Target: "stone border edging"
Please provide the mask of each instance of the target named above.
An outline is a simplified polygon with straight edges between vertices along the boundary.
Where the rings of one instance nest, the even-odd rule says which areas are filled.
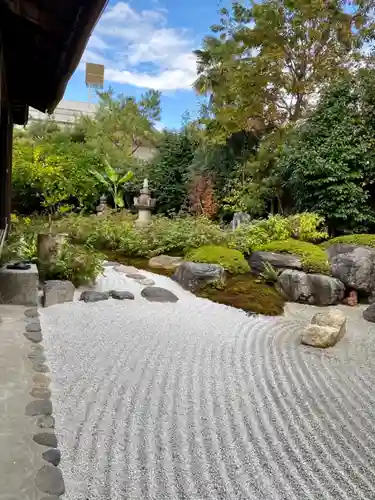
[[[35,374],[33,377],[33,387],[30,394],[34,399],[26,405],[25,411],[27,416],[33,417],[37,417],[36,424],[40,431],[33,436],[33,441],[39,445],[48,448],[40,454],[46,464],[38,470],[35,479],[35,483],[37,487],[43,494],[54,495],[54,498],[58,498],[65,493],[65,485],[61,470],[58,468],[61,458],[61,453],[58,447],[58,440],[53,430],[55,427],[55,418],[52,416],[53,410],[51,399],[50,380],[45,374],[49,372],[49,367],[45,364],[46,360],[44,353],[44,349],[41,343],[43,339],[39,317],[38,308],[30,308],[25,310],[24,314],[27,319],[24,336],[31,342],[31,349],[28,356]]]

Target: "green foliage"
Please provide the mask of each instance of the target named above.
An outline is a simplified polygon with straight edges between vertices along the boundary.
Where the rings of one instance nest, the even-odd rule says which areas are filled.
[[[267,283],[276,283],[281,272],[281,270],[277,269],[274,268],[269,262],[265,262],[263,271],[260,275],[265,281]]]
[[[357,73],[354,77],[341,80],[333,85],[322,97],[315,111],[307,121],[296,128],[285,145],[279,164],[279,171],[284,180],[285,187],[293,199],[298,211],[312,211],[325,215],[331,232],[346,229],[359,230],[371,227],[375,222],[372,197],[375,178],[375,150],[374,146],[375,124],[375,89],[374,85],[375,71],[364,70]]]
[[[311,273],[330,274],[330,268],[326,252],[318,246],[307,242],[294,240],[294,238],[282,241],[274,241],[260,246],[255,250],[267,251],[272,252],[294,254],[301,257],[301,261],[304,271]]]
[[[211,245],[207,245],[188,252],[184,259],[193,262],[217,264],[221,265],[224,269],[232,274],[243,274],[250,271],[249,265],[241,252],[224,247]]]
[[[375,248],[375,235],[371,234],[352,234],[350,235],[346,235],[333,238],[321,244],[321,247],[326,249],[333,245],[338,244],[346,244],[351,245],[366,246],[370,247]]]
[[[327,239],[328,235],[327,231],[319,229],[324,225],[325,221],[324,217],[320,216],[319,214],[315,213],[304,212],[304,213],[297,214],[289,217],[289,220],[291,224],[293,237],[302,241],[315,242]]]
[[[45,279],[69,280],[77,287],[86,284],[90,284],[94,282],[103,269],[103,265],[104,256],[91,249],[66,243],[63,248],[56,263],[48,268],[47,272],[45,274]]]
[[[104,171],[102,172],[98,170],[90,170],[90,172],[108,191],[111,195],[114,202],[115,208],[124,208],[124,200],[121,191],[126,183],[127,183],[133,178],[133,174],[130,170],[127,173],[123,174],[117,171],[110,164],[107,159],[103,159],[104,167]]]

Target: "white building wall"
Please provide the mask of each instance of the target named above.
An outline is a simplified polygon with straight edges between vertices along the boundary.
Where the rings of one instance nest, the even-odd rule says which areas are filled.
[[[62,100],[58,105],[52,115],[48,115],[32,108],[29,111],[29,123],[36,121],[42,121],[49,118],[54,120],[57,124],[66,125],[74,123],[77,117],[84,115],[93,117],[97,109],[97,105],[92,103],[64,100]]]

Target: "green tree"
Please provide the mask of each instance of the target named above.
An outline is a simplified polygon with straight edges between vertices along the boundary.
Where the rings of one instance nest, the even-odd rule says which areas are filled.
[[[362,70],[350,78],[345,78],[335,84],[322,96],[315,112],[292,132],[283,149],[278,167],[286,188],[294,201],[297,211],[313,211],[325,216],[333,233],[349,229],[359,230],[373,225],[375,221],[373,207],[374,203],[375,161],[375,89],[374,84],[375,70]]]
[[[130,171],[124,174],[120,173],[113,168],[108,161],[109,160],[104,159],[104,173],[99,170],[90,170],[90,172],[106,189],[112,196],[115,208],[123,208],[125,204],[122,191],[124,187],[133,177],[133,173]]]

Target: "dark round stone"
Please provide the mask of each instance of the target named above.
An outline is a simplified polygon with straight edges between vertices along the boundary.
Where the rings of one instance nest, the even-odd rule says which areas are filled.
[[[25,329],[27,333],[41,332],[41,326],[39,321],[35,321],[27,324],[26,325]]]
[[[42,364],[46,359],[45,355],[41,352],[35,351],[31,351],[28,355],[28,359],[29,359],[34,363],[38,363]]]
[[[54,466],[50,465],[44,465],[38,472],[35,480],[37,488],[45,493],[59,496],[64,495],[65,491],[65,487],[63,477],[60,469]]]
[[[109,294],[105,292],[89,291],[85,291],[81,293],[80,300],[86,302],[96,302],[106,300],[108,300],[109,296]]]
[[[43,432],[43,433],[34,434],[33,439],[36,443],[41,445],[46,446],[53,448],[57,448],[58,443],[57,442],[57,438],[55,434],[47,432]]]
[[[30,332],[24,333],[24,336],[30,341],[35,343],[39,343],[42,342],[43,339],[41,331],[40,330],[37,332]]]
[[[110,296],[114,299],[119,300],[134,300],[135,297],[134,296],[131,292],[125,291],[115,291],[115,290],[110,292]]]
[[[47,415],[51,415],[52,413],[52,404],[50,400],[42,399],[44,400],[36,400],[31,402],[27,404],[26,409],[26,415],[29,416]]]
[[[25,310],[24,315],[28,318],[35,318],[39,316],[38,309],[36,308],[30,308]]]
[[[179,300],[177,296],[168,290],[163,288],[157,287],[147,287],[142,290],[141,295],[149,301],[154,302],[158,302],[165,303],[169,302],[173,303]]]
[[[33,370],[40,373],[48,373],[50,371],[47,365],[43,364],[35,363],[33,365]]]
[[[47,428],[50,429],[54,429],[55,427],[55,420],[53,416],[49,415],[43,415],[39,416],[36,423],[38,427],[43,429]]]
[[[43,459],[52,464],[55,466],[58,466],[60,462],[61,458],[61,453],[59,449],[51,449],[42,453],[42,455]]]
[[[30,395],[38,399],[50,399],[51,395],[51,391],[47,388],[38,387],[34,387],[31,392]]]
[[[47,387],[50,385],[51,381],[47,376],[41,373],[40,373],[33,375],[33,381],[36,386],[41,387]]]

